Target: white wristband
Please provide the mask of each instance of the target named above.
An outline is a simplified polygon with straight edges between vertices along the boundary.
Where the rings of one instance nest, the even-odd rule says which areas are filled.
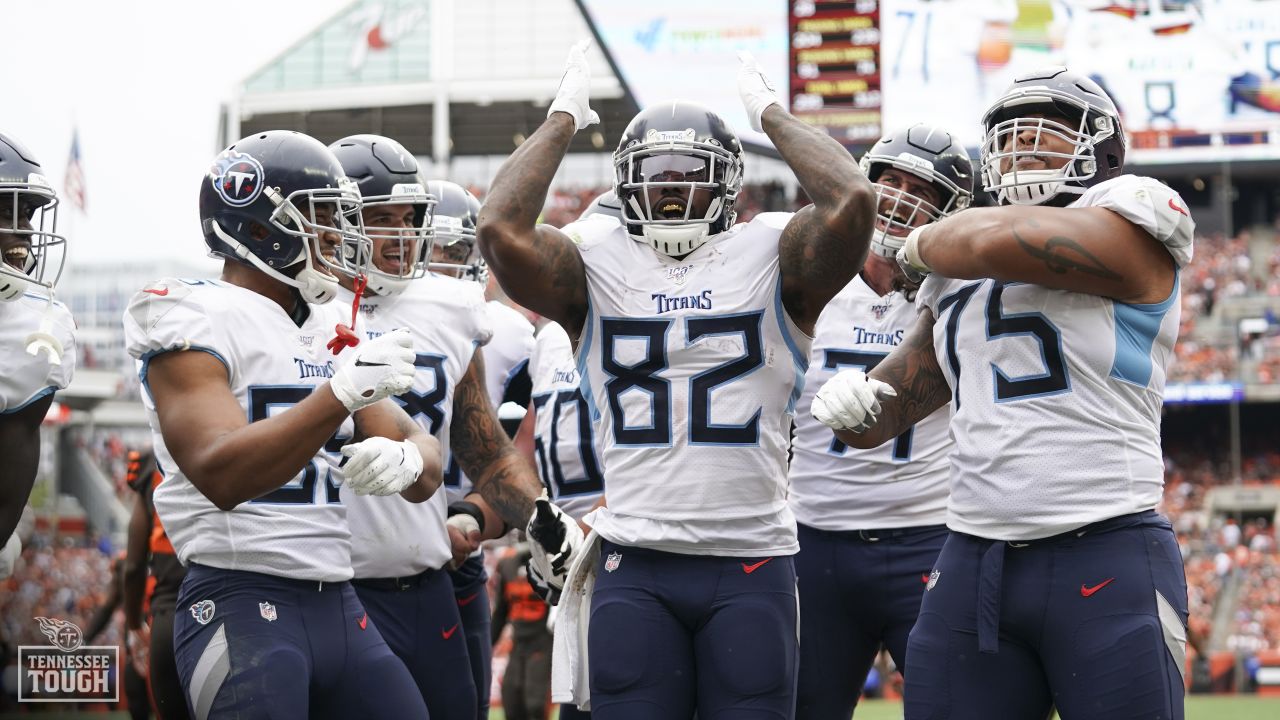
[[[903,249],[905,258],[912,267],[922,273],[931,273],[932,269],[921,258],[918,245],[919,241],[928,225],[923,225],[912,230],[906,240]]]

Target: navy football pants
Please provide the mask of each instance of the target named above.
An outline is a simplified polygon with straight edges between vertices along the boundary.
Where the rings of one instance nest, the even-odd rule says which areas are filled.
[[[477,720],[488,720],[490,703],[492,652],[491,623],[491,607],[486,583],[488,579],[482,554],[468,558],[458,569],[450,573],[454,588],[455,600],[460,616],[472,670],[473,682],[477,691],[478,709]]]
[[[192,564],[181,585],[174,627],[176,660],[193,718],[245,719],[348,718],[427,718],[427,709],[409,672],[386,644],[349,584],[291,580],[257,573],[225,570]]]
[[[918,622],[909,637],[905,698],[906,720],[965,719],[1043,720],[1055,705],[1062,717],[1101,720],[1140,718],[1183,718],[1187,591],[1180,553],[1169,522],[1151,510],[1104,521],[1052,538],[1024,543],[992,541],[952,531],[937,561],[938,581],[924,597]]]

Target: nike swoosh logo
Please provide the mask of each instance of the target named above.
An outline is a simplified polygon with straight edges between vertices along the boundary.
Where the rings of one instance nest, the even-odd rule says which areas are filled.
[[[159,296],[165,296],[170,293],[168,288],[150,288],[142,290],[144,292]]]
[[[450,639],[455,633],[458,627],[458,624],[456,624],[447,630],[442,629],[441,634],[442,638],[446,640]]]
[[[474,601],[480,593],[476,592],[464,598],[458,598],[457,603],[459,607],[464,607]]]
[[[382,363],[375,363],[363,361],[362,359],[357,359],[354,364],[355,366],[360,367],[383,367],[388,366],[388,364]]]
[[[1112,577],[1092,587],[1088,587],[1082,583],[1080,592],[1083,597],[1089,597],[1101,589],[1113,582],[1116,578]]]
[[[746,574],[750,574],[759,568],[772,560],[772,558],[767,558],[763,560],[753,564],[742,563],[743,570]]]
[[[1189,215],[1186,209],[1178,206],[1171,197],[1168,201],[1169,207],[1175,211],[1179,213],[1189,217]]]
[[[368,617],[367,612],[358,620],[358,624],[361,630],[365,630],[366,629]]]
[[[929,580],[929,575],[927,574],[922,574],[921,577],[922,583],[923,583],[927,584]]]

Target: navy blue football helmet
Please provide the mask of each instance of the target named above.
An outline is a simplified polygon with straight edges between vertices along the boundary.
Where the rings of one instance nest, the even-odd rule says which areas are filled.
[[[402,291],[411,280],[426,276],[433,234],[431,220],[435,198],[428,194],[416,160],[399,142],[382,136],[365,134],[346,137],[328,146],[341,164],[348,178],[355,182],[361,194],[365,233],[372,243],[372,258],[368,270],[368,289],[379,295],[386,295]],[[415,211],[410,227],[380,225],[378,207],[409,204]]]
[[[736,217],[734,206],[742,185],[743,169],[742,148],[736,135],[722,119],[710,109],[692,102],[674,101],[653,106],[636,115],[624,131],[614,155],[615,179],[614,190],[623,207],[623,220],[632,236],[644,240],[664,255],[681,256],[698,248],[712,235],[722,232],[734,224]]]
[[[947,130],[923,124],[917,124],[905,130],[885,134],[860,160],[861,168],[877,192],[877,224],[871,243],[872,251],[884,257],[893,258],[911,230],[921,225],[933,222],[969,206],[972,200],[974,182],[972,166],[965,148]],[[937,205],[908,191],[879,182],[889,167],[912,174],[928,182],[938,192]]]
[[[13,138],[0,134],[0,301],[14,301],[32,286],[42,286],[51,290],[60,276],[65,258],[65,238],[57,233],[57,213],[59,201],[40,164],[30,152]]]
[[[430,266],[431,270],[478,282],[486,286],[488,279],[487,265],[481,254],[476,238],[476,225],[481,204],[477,198],[464,187],[446,180],[433,180],[427,183],[428,192],[437,200],[433,217],[434,235],[433,261]]]
[[[370,258],[369,240],[363,235],[360,193],[331,151],[312,137],[294,131],[268,131],[249,136],[233,144],[216,157],[201,185],[199,205],[203,234],[212,255],[247,264],[297,289],[308,303],[326,303],[335,296],[339,281],[333,273],[364,274]]]
[[[1049,67],[1020,76],[987,110],[983,119],[985,136],[981,150],[981,168],[986,191],[995,193],[1001,204],[1036,205],[1067,205],[1088,188],[1122,174],[1126,150],[1126,141],[1116,104],[1095,81],[1061,67]],[[1047,149],[1042,143],[1046,136],[1071,149],[1065,152]],[[1068,160],[1063,167],[1055,169],[1045,167],[1047,159]],[[1062,117],[1067,124],[1050,119]],[[1033,114],[1051,117],[1028,117]]]

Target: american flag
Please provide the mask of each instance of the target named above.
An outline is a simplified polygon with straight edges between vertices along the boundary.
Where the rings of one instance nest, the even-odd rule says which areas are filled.
[[[64,193],[67,199],[83,213],[87,213],[87,206],[84,179],[78,135],[78,129],[73,129],[73,134],[71,148],[65,175],[64,188]]]

